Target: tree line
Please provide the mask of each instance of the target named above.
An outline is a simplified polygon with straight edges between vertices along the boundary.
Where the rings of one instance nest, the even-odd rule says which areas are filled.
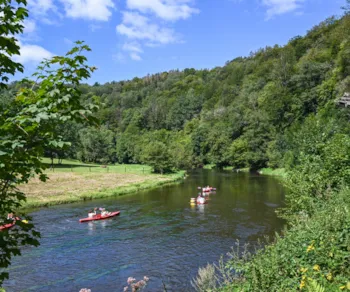
[[[82,103],[95,103],[100,107],[95,116],[101,123],[100,128],[83,126],[70,121],[58,126],[57,130],[65,140],[71,142],[72,147],[58,150],[54,147],[45,149],[46,155],[61,158],[75,158],[86,162],[107,163],[145,163],[153,165],[157,172],[178,169],[189,169],[210,163],[219,167],[230,166],[237,168],[287,167],[294,165],[298,155],[297,141],[301,135],[313,135],[316,130],[312,124],[320,119],[336,119],[336,133],[348,134],[347,117],[341,109],[337,109],[334,101],[350,89],[350,65],[349,14],[339,17],[331,17],[309,30],[304,37],[298,36],[293,38],[285,45],[262,48],[246,57],[240,57],[228,62],[222,67],[217,67],[211,70],[197,70],[190,68],[182,71],[174,70],[131,80],[101,84],[96,83],[92,86],[84,84],[79,86]],[[12,84],[9,90],[1,93],[11,99],[11,94],[16,92],[22,85]],[[315,147],[317,142],[310,139],[310,147]]]

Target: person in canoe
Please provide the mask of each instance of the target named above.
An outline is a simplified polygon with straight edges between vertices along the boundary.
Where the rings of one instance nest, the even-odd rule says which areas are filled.
[[[94,218],[92,217],[96,216],[96,207],[94,210],[90,210],[88,214],[89,219],[90,218]]]
[[[103,208],[103,210],[101,212],[101,216],[106,216],[111,214],[112,213]]]
[[[100,207],[99,210],[101,212],[101,216],[103,217],[110,214],[110,212],[109,212],[104,208]]]
[[[12,213],[8,213],[7,218],[7,220],[9,220],[13,221],[14,224],[16,221],[17,220],[19,220],[26,224],[28,223],[28,220],[24,219],[20,218],[22,217],[16,216],[14,216],[16,215]]]
[[[202,194],[199,194],[197,198],[197,204],[204,204],[206,201]]]

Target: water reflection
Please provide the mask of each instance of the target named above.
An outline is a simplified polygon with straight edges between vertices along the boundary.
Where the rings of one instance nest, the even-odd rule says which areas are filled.
[[[88,228],[90,232],[89,233],[90,236],[93,232],[95,228],[95,226],[93,222],[88,222],[87,225],[88,223]]]
[[[206,205],[204,204],[199,204],[198,206],[197,204],[197,208],[199,212],[199,213],[204,214],[205,209]]]
[[[105,220],[103,220],[98,223],[102,223],[100,224],[103,229],[107,226],[107,221]]]

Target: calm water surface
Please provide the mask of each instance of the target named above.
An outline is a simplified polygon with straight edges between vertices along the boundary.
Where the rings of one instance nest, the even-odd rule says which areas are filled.
[[[151,279],[145,291],[162,291],[164,282],[168,291],[193,291],[189,281],[196,275],[199,267],[218,260],[221,255],[227,253],[237,240],[243,243],[256,243],[258,239],[266,235],[271,235],[282,228],[283,221],[277,218],[273,211],[283,203],[283,188],[277,180],[271,177],[224,171],[199,170],[194,172],[182,183],[126,196],[42,209],[31,214],[36,225],[42,236],[40,248],[25,248],[22,256],[15,258],[10,270],[10,279],[4,284],[7,292],[16,291],[77,291],[84,287],[91,288],[93,292],[122,291],[129,275],[139,279],[146,275]],[[109,220],[86,223],[78,223],[79,218],[86,217],[88,209],[104,206],[109,210],[121,210],[120,216]],[[209,204],[202,206],[191,206],[189,202],[191,197],[195,197],[199,185],[210,185],[217,188],[217,193],[210,195]]]

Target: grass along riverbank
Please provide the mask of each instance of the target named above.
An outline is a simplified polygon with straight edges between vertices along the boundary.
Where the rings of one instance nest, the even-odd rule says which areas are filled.
[[[287,176],[287,173],[285,169],[283,168],[271,169],[273,168],[263,168],[258,171],[259,174],[267,175],[276,176],[284,178]],[[248,172],[250,171],[249,168],[235,169],[231,166],[227,166],[222,169],[224,170],[229,170],[237,172]],[[213,164],[206,164],[208,165],[204,165],[203,169],[207,169],[212,170],[210,169],[215,169],[215,165]]]
[[[39,207],[60,204],[103,198],[126,194],[146,189],[154,188],[162,185],[179,181],[184,178],[185,172],[181,171],[171,174],[162,175],[151,173],[151,167],[140,165],[113,165],[106,168],[93,164],[85,164],[70,160],[63,160],[61,165],[55,164],[53,169],[47,169],[46,173],[49,177],[48,181],[44,183],[37,178],[33,178],[28,184],[20,186],[20,190],[24,192],[27,197],[27,201],[23,206],[23,208]]]
[[[287,175],[287,173],[285,169],[283,168],[271,169],[273,168],[264,168],[260,170],[259,169],[259,173],[265,175],[277,176],[280,177],[285,178]]]

